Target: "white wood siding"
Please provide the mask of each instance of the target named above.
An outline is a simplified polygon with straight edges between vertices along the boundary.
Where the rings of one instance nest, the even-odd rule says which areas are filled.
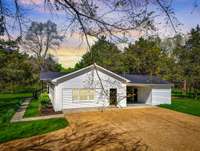
[[[73,108],[91,107],[99,107],[104,105],[100,104],[103,102],[101,100],[99,104],[98,100],[96,100],[96,96],[94,100],[72,100],[72,90],[74,89],[68,88],[66,89],[65,87],[62,91],[63,100],[63,104],[62,108],[64,109]],[[95,92],[95,97],[98,91],[97,90],[99,89],[96,89]]]
[[[72,89],[64,89],[66,88],[62,89],[62,100],[63,100],[62,104],[62,108],[66,108],[70,102],[71,104],[72,102]]]
[[[171,89],[159,89],[157,88],[155,89],[156,88],[152,89],[152,105],[166,104],[170,104],[171,102]]]
[[[53,106],[54,106],[54,89],[53,85],[48,84],[49,92],[49,97]]]
[[[138,102],[140,103],[151,104],[152,102],[152,88],[150,87],[139,87],[138,90]]]
[[[101,89],[101,84],[95,71],[91,71],[89,72],[84,74],[63,82],[57,85],[56,86],[55,90],[56,95],[55,99],[56,103],[56,108],[57,112],[59,110],[72,108],[91,107],[108,106],[109,104],[109,92],[110,88],[117,88],[117,92],[118,106],[123,107],[127,106],[126,105],[126,85],[115,79],[99,71],[98,72],[98,73],[101,78],[103,86],[106,92],[106,95],[104,92],[102,88]],[[92,88],[96,90],[96,95],[95,100],[86,102],[80,100],[79,102],[73,102],[72,99],[72,89],[75,88]]]
[[[93,70],[73,78],[65,81],[56,85],[55,86],[55,87],[50,90],[50,95],[54,108],[55,111],[60,111],[64,109],[91,107],[98,107],[105,106],[103,107],[109,106],[109,99],[110,95],[109,93],[111,88],[116,88],[117,90],[117,102],[118,102],[117,106],[120,107],[125,107],[127,106],[126,97],[126,84],[125,84],[114,78],[100,71],[98,71],[98,75],[95,70]],[[171,103],[171,86],[169,85],[144,85],[144,87],[141,83],[141,86],[136,86],[138,89],[138,101],[139,103],[143,103],[155,105],[167,103],[167,104]],[[80,89],[82,88],[91,89],[95,89],[95,96],[94,100],[83,101],[81,100],[77,101],[73,101],[72,98],[72,90],[75,89]],[[100,82],[98,77],[102,78]],[[104,90],[103,90],[101,85],[103,85]]]

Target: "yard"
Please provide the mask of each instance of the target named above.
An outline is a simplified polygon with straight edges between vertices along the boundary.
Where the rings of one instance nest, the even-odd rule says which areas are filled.
[[[30,103],[27,108],[26,113],[25,111],[24,117],[33,117],[41,115],[40,114],[40,103],[38,99],[32,99]]]
[[[0,144],[1,150],[9,151],[20,150],[68,150],[72,151],[79,150],[160,150],[199,150],[200,146],[199,142],[200,138],[200,117],[199,119],[200,102],[186,98],[174,98],[171,105],[160,105],[161,107],[138,109],[124,109],[106,110],[103,112],[96,112],[74,113],[66,116],[70,123],[70,127],[65,127],[68,123],[63,119],[56,119],[16,123],[14,124],[8,123],[11,116],[18,107],[23,97],[28,95],[6,96],[0,95],[1,118],[0,129],[0,142],[3,142],[19,138],[23,138],[25,139],[16,140]],[[35,116],[39,114],[38,111],[39,103],[37,100],[33,100],[29,106],[29,109],[26,116]],[[35,136],[33,135],[44,134],[39,136]]]
[[[0,145],[0,148],[4,151],[11,150],[46,150],[50,151],[59,150],[67,150],[71,151],[82,150],[149,150],[157,150],[161,151],[170,150],[188,150],[198,151],[200,147],[199,139],[200,141],[200,117],[195,116],[157,107],[154,108],[136,109],[125,109],[107,110],[103,112],[88,112],[71,114],[66,116],[70,123],[70,126],[63,129],[46,134],[29,138],[9,142]]]
[[[25,97],[30,97],[33,95],[30,93],[24,93],[20,94],[0,94],[0,142],[3,142],[15,139],[21,138],[28,137],[49,132],[55,130],[66,127],[68,124],[66,120],[61,118],[59,119],[39,120],[37,121],[27,122],[11,123],[9,122],[11,118],[15,112],[19,107]],[[29,115],[35,115],[38,113],[26,113]]]
[[[43,93],[41,93],[37,99],[32,99],[26,110],[25,115],[24,113],[24,118],[31,117],[50,115],[60,114],[63,112],[59,111],[61,112],[55,112],[53,108],[52,104],[47,93],[45,92]]]
[[[159,106],[161,107],[173,110],[180,112],[181,112],[194,115],[199,116],[200,116],[200,100],[196,100],[189,98],[177,97],[172,99],[172,103],[170,105],[166,104],[163,104]]]

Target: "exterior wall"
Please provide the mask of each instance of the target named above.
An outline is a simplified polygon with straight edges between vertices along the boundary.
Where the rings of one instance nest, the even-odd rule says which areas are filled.
[[[100,107],[105,106],[103,107],[109,106],[109,92],[110,88],[116,88],[117,90],[117,95],[118,107],[126,107],[126,85],[102,72],[98,71],[98,75],[95,71],[93,70],[89,72],[74,78],[61,83],[55,86],[54,90],[55,98],[54,96],[55,103],[54,107],[56,111],[58,111],[64,109],[72,108],[93,107]],[[75,88],[91,88],[95,89],[96,93],[95,98],[94,100],[84,101],[81,100],[77,102],[72,101],[72,89]],[[102,79],[100,83],[98,76]],[[63,92],[68,94],[63,96]],[[105,91],[103,90],[101,84],[104,87]],[[64,103],[63,101],[64,98]]]
[[[54,87],[53,87],[50,85],[48,85],[49,91],[49,97],[52,102],[54,98]]]
[[[152,105],[167,104],[171,104],[171,88],[163,89],[165,88],[153,88],[152,91]]]
[[[55,105],[54,104],[54,92],[55,94],[54,90],[54,86],[49,83],[48,82],[49,93],[49,97],[51,102],[54,108]]]
[[[158,86],[140,87],[138,89],[138,102],[141,103],[149,104],[153,105],[166,104],[171,104],[171,86],[167,85],[156,85]]]
[[[152,104],[152,91],[151,87],[139,87],[138,90],[138,103]]]

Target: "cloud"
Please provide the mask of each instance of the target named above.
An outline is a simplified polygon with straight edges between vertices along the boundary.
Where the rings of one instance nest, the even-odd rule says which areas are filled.
[[[81,33],[77,32],[74,32],[73,34],[67,33],[66,39],[58,50],[50,52],[52,53],[57,57],[59,62],[63,64],[66,67],[72,67],[76,62],[80,60],[81,56],[88,50],[88,47],[86,43],[85,38]],[[198,21],[199,14],[191,14],[192,6],[193,8],[192,2],[191,2],[187,0],[177,0],[173,2],[173,7],[177,17],[184,25],[179,27],[184,33],[188,32],[192,27],[196,26],[199,20]],[[68,22],[68,21],[65,15],[64,17],[62,10],[61,12],[56,12],[57,15],[48,15],[51,13],[46,9],[44,7],[44,0],[19,0],[22,5],[25,5],[25,7],[37,5],[39,7],[34,7],[34,11],[35,10],[40,13],[32,13],[32,17],[36,20],[38,21],[42,21],[48,19],[50,19],[57,23],[57,24],[59,28],[63,27],[63,28],[67,26]],[[166,26],[168,25],[163,26],[164,22],[163,16],[161,16],[157,18],[156,27],[157,25],[158,29],[154,34],[158,34],[162,37],[171,36],[175,33],[171,29],[171,25]],[[127,32],[127,36],[130,42],[134,42],[136,40],[140,37],[146,34],[145,32],[135,30],[128,33]],[[96,40],[95,38],[91,37],[89,37],[89,40],[91,46]],[[127,45],[123,44],[119,44],[118,47],[122,48]],[[110,16],[114,14],[110,14],[107,19],[112,18],[116,17],[114,16]],[[101,12],[104,13],[106,8],[102,8]],[[114,34],[118,35],[118,32]],[[76,30],[77,31],[78,31],[78,26]]]
[[[74,66],[77,62],[81,60],[82,56],[88,51],[88,47],[86,43],[85,38],[82,34],[78,32],[74,32],[72,35],[68,34],[67,33],[65,39],[59,49],[55,50],[51,50],[50,53],[55,56],[59,63],[63,65],[65,67],[74,67]],[[136,39],[142,35],[143,33],[136,31],[132,31],[128,34],[134,39]],[[90,45],[95,44],[93,43],[97,40],[93,37],[89,37],[89,41]],[[117,45],[117,46],[122,49],[127,46],[127,44],[121,43]]]
[[[59,61],[57,62],[63,65],[63,66],[67,68],[70,67],[74,67],[75,64],[79,61],[80,61],[81,57],[88,51],[83,47],[62,47],[56,50],[50,50],[50,54],[51,54]]]

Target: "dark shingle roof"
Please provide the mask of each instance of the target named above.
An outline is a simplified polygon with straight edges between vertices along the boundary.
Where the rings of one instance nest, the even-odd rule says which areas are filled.
[[[156,76],[143,75],[139,74],[123,74],[119,75],[131,81],[131,83],[135,83],[146,84],[171,84],[167,81],[163,80]]]
[[[58,72],[54,72],[49,71],[45,72],[40,72],[40,80],[44,81],[48,81],[59,77],[67,74],[68,73]]]
[[[140,84],[171,84],[167,81],[163,80],[156,76],[152,76],[139,74],[120,74],[120,76],[121,76],[129,80],[130,80],[131,83]],[[41,72],[40,75],[40,80],[45,81],[49,81],[62,76],[65,75],[67,75],[67,73],[59,72],[53,72],[50,71],[46,72]]]

